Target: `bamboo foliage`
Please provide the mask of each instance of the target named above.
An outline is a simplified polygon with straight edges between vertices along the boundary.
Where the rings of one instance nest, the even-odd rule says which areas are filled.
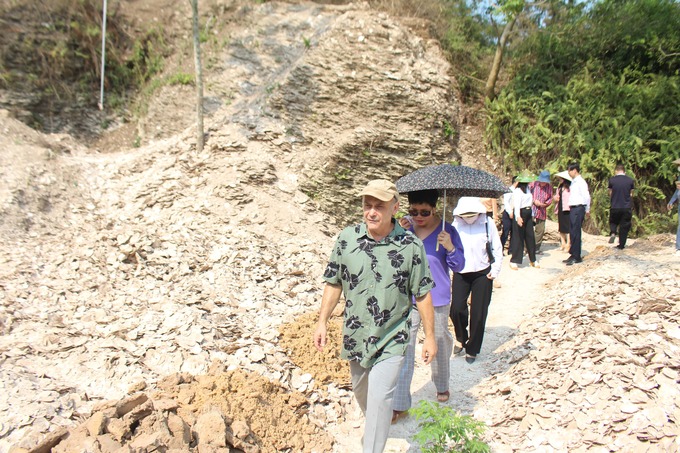
[[[500,157],[507,171],[516,172],[528,168],[535,171],[544,168],[554,171],[564,170],[569,162],[578,161],[594,195],[594,220],[596,228],[606,229],[609,204],[607,185],[616,164],[621,161],[636,180],[634,233],[671,230],[671,218],[651,214],[661,212],[674,188],[672,183],[677,177],[677,167],[671,163],[680,156],[680,57],[669,52],[659,53],[659,48],[667,49],[680,42],[680,4],[666,0],[612,1],[598,3],[591,9],[568,15],[564,22],[550,25],[525,41],[519,52],[513,80],[487,107],[486,135],[490,151]],[[629,43],[633,50],[627,53],[620,50],[621,43]],[[646,20],[639,19],[644,12]]]

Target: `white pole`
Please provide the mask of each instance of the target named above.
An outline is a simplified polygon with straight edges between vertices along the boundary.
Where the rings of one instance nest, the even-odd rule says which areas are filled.
[[[442,231],[445,231],[445,225],[446,205],[446,189],[444,189],[443,204],[442,223]],[[439,242],[437,242],[436,247],[436,251],[440,250],[439,249]]]
[[[107,10],[107,0],[103,0],[103,8],[102,31],[102,40],[101,63],[100,92],[100,99],[98,105],[99,109],[103,111],[104,93],[104,88],[105,66],[105,52],[106,32]]]

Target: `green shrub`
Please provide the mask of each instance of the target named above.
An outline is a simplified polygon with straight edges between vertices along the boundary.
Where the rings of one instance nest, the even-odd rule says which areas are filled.
[[[95,104],[101,76],[101,42],[102,2],[95,0],[56,0],[48,2],[33,2],[30,11],[19,2],[3,5],[0,9],[3,15],[20,18],[23,28],[32,32],[7,34],[0,42],[0,66],[3,70],[2,83],[6,89],[15,92],[29,92],[38,99],[37,114],[46,116],[58,114],[66,104],[71,108],[75,105],[84,103]],[[119,5],[109,4],[106,35],[105,102],[107,106],[119,106],[125,103],[129,94],[140,88],[162,69],[166,49],[163,33],[160,28],[153,28],[132,35],[128,22],[119,12]]]
[[[170,85],[194,85],[194,75],[186,73],[180,72],[169,76],[166,82]]]
[[[485,453],[490,452],[490,447],[481,439],[485,429],[485,424],[468,416],[460,415],[451,408],[434,402],[422,400],[417,407],[410,409],[409,413],[415,416],[421,429],[413,438],[421,445],[421,451],[428,453],[460,452],[469,453]]]
[[[680,146],[680,102],[680,54],[667,51],[680,44],[680,4],[670,0],[603,0],[591,8],[573,7],[559,20],[552,20],[518,45],[511,81],[493,102],[487,103],[486,138],[490,152],[497,156],[505,172],[514,173],[526,168],[536,171],[545,167],[553,172],[566,169],[567,164],[576,160],[581,166],[581,172],[589,184],[593,200],[588,227],[594,232],[607,231],[609,204],[607,185],[617,163],[623,163],[628,174],[635,179],[633,236],[669,231],[667,223],[653,215],[664,210],[664,206],[673,191],[677,170],[671,162],[678,157]]]

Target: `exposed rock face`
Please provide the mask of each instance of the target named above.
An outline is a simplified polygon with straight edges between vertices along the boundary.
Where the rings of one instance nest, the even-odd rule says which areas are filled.
[[[356,187],[375,177],[393,179],[421,166],[461,159],[456,153],[453,134],[457,130],[458,106],[452,90],[452,81],[448,75],[448,65],[442,57],[438,43],[420,38],[383,14],[368,15],[363,11],[350,11],[337,18],[323,35],[312,38],[312,46],[268,102],[268,106],[281,115],[291,127],[297,148],[304,147],[310,160],[297,160],[298,164],[311,165],[311,176],[321,175],[321,179],[307,178],[302,190],[314,195],[325,209],[343,221],[357,218],[354,206],[343,206],[338,200],[352,200],[356,193]],[[448,127],[452,135],[447,137]]]
[[[65,136],[41,136],[6,116],[1,117],[3,182],[0,193],[2,286],[0,297],[0,381],[8,391],[0,392],[0,451],[14,444],[26,449],[45,448],[46,442],[64,451],[83,449],[113,451],[122,444],[138,452],[160,447],[211,449],[226,448],[215,438],[203,446],[195,435],[197,416],[216,404],[208,400],[188,413],[184,408],[194,401],[180,399],[158,414],[157,400],[138,401],[139,392],[176,372],[205,375],[213,363],[224,364],[216,369],[245,370],[275,382],[292,409],[262,393],[263,382],[246,378],[244,395],[268,399],[280,424],[303,437],[296,437],[220,408],[225,421],[225,442],[244,450],[280,448],[329,450],[329,444],[318,428],[342,417],[351,398],[346,385],[319,386],[311,373],[301,372],[278,344],[280,325],[319,308],[320,282],[332,238],[340,225],[361,219],[357,191],[367,180],[379,177],[394,179],[415,166],[455,156],[455,143],[441,132],[447,123],[455,129],[457,106],[451,92],[448,66],[435,43],[415,36],[396,21],[363,7],[327,7],[271,3],[252,5],[222,9],[238,20],[214,70],[207,75],[208,97],[217,106],[208,121],[207,150],[199,155],[193,150],[193,128],[141,148],[105,155],[91,153]],[[184,125],[170,123],[180,117],[191,124],[185,89],[170,87],[151,105],[147,128],[155,127],[165,137]],[[133,396],[98,414],[98,401],[117,401],[129,392]],[[75,427],[70,433],[39,441],[58,427]],[[143,426],[163,426],[158,435]],[[313,347],[304,335],[295,340]],[[230,103],[215,93],[229,93]]]

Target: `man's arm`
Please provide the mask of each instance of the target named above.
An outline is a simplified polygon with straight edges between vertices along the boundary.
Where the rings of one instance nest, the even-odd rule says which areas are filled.
[[[553,189],[551,185],[548,185],[546,192],[547,197],[547,201],[545,202],[545,206],[546,208],[552,204],[553,200]]]
[[[322,351],[327,342],[327,331],[326,329],[328,321],[339,301],[342,291],[342,287],[339,285],[333,285],[327,283],[324,289],[320,311],[316,329],[314,335],[314,344],[318,351]]]
[[[514,217],[518,220],[518,224],[521,218],[520,211],[520,207],[522,192],[516,188],[513,192],[513,209]]]
[[[429,291],[425,296],[416,299],[416,304],[421,320],[425,335],[422,351],[422,359],[426,365],[432,362],[437,352],[437,347],[435,339],[434,326],[434,309],[432,303],[432,299]]]
[[[578,186],[579,193],[581,193],[584,201],[587,216],[590,214],[591,198],[588,185],[581,176]]]

